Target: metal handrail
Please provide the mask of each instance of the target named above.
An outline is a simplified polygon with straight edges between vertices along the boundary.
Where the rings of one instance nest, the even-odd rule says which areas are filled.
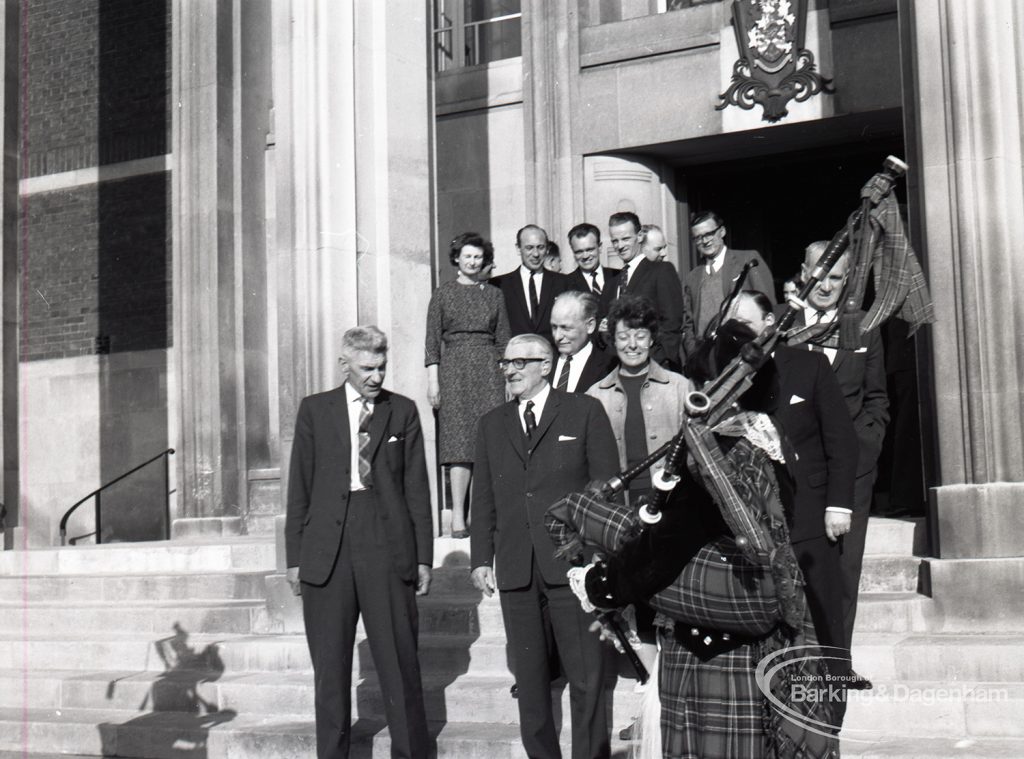
[[[156,455],[96,489],[70,507],[64,514],[60,522],[59,529],[61,546],[66,546],[67,523],[73,512],[80,506],[91,498],[95,498],[95,532],[97,545],[102,542],[101,523],[101,492],[159,459],[164,458],[165,466],[165,538],[170,539],[170,503],[169,480],[169,456],[175,453],[174,448],[169,448]]]

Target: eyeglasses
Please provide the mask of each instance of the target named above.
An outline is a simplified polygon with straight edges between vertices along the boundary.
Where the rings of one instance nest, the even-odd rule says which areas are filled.
[[[529,363],[546,361],[546,358],[516,358],[514,359],[499,359],[497,363],[499,367],[502,371],[506,371],[510,365],[519,371],[524,370]]]
[[[696,242],[707,243],[713,240],[718,231],[719,231],[723,228],[719,226],[710,231],[702,234],[691,234],[691,238]]]

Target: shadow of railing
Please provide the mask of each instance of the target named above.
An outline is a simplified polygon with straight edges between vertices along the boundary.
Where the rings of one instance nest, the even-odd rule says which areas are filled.
[[[200,692],[201,685],[219,680],[225,669],[217,643],[208,644],[200,650],[189,645],[189,633],[175,622],[173,635],[154,642],[153,646],[164,665],[164,671],[157,676],[139,705],[140,716],[123,723],[101,723],[99,727],[103,756],[146,756],[179,757],[183,759],[205,759],[210,728],[234,719],[238,714],[232,709],[221,709],[215,700],[207,700]],[[108,701],[114,700],[121,678],[108,682],[106,697]]]

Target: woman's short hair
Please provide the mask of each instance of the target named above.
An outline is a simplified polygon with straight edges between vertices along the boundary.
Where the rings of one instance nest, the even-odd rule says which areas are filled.
[[[494,258],[494,249],[492,243],[484,238],[478,232],[465,232],[455,237],[450,244],[450,263],[454,266],[458,266],[458,258],[463,248],[468,245],[480,248],[483,252],[483,267],[493,264]]]
[[[612,303],[607,318],[607,336],[609,340],[613,340],[619,322],[623,322],[628,329],[647,329],[651,334],[652,338],[656,338],[658,333],[658,313],[653,303],[648,299],[642,296],[625,294],[621,296]]]

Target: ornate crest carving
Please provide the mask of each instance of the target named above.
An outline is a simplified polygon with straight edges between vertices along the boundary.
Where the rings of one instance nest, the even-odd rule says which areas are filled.
[[[740,57],[734,64],[731,86],[720,96],[721,102],[715,110],[722,110],[732,104],[749,111],[759,104],[763,107],[763,120],[776,122],[788,114],[786,106],[790,100],[805,101],[819,92],[834,93],[833,82],[816,71],[813,52],[803,47],[807,12],[806,0],[733,0],[732,9],[733,21]]]

